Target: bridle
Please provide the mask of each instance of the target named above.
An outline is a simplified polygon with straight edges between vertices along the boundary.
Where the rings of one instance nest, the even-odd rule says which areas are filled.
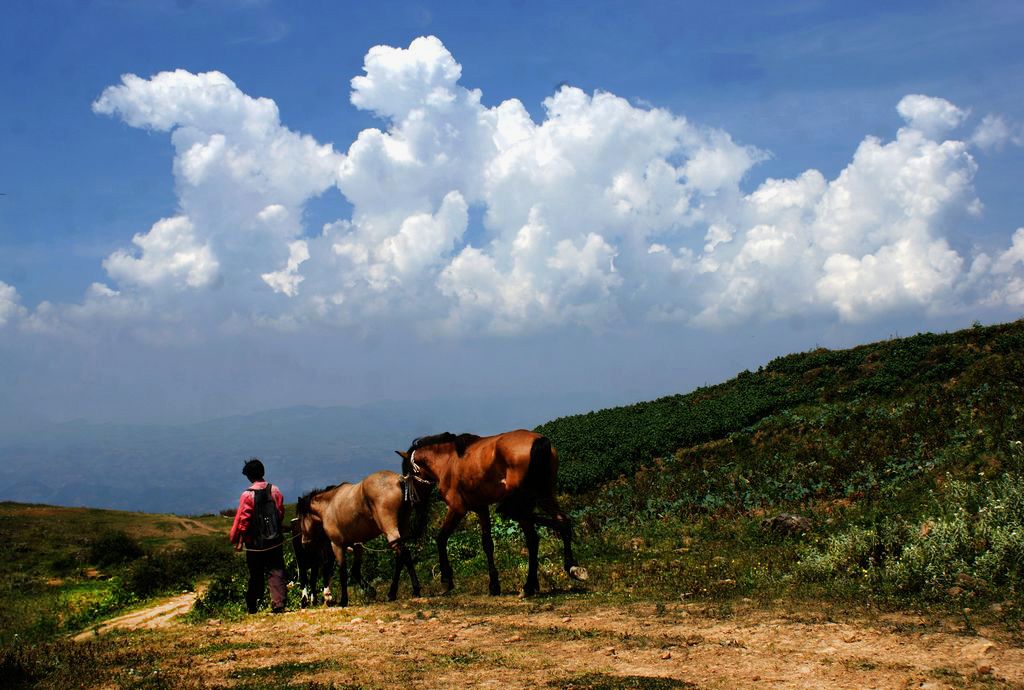
[[[421,476],[422,468],[415,462],[415,449],[410,454],[409,458],[412,470],[407,477],[410,477],[421,483],[432,484],[433,482]]]

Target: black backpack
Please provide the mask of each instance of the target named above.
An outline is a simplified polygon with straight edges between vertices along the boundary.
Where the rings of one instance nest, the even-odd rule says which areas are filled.
[[[272,485],[268,483],[264,489],[252,489],[254,497],[254,506],[253,515],[248,528],[248,535],[251,539],[250,546],[255,549],[261,549],[274,546],[282,541],[281,520],[272,493]]]

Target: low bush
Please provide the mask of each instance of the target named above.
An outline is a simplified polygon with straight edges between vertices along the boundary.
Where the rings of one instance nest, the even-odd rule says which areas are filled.
[[[139,542],[123,531],[117,530],[111,530],[100,534],[91,543],[89,552],[91,562],[100,567],[107,567],[127,563],[143,556],[145,552]]]
[[[235,558],[231,548],[222,538],[203,538],[190,541],[183,548],[149,553],[131,564],[124,576],[124,588],[141,599],[164,592],[193,588],[198,578],[213,576],[230,569]]]
[[[982,472],[970,479],[947,477],[941,484],[929,509],[912,520],[889,519],[870,526],[851,526],[830,537],[821,547],[811,547],[804,551],[796,570],[797,576],[809,581],[858,578],[868,587],[885,594],[920,596],[930,600],[956,599],[963,595],[985,598],[998,592],[1001,597],[1013,592],[1024,579],[1024,453],[1019,442],[1015,442],[1006,460],[1010,467],[989,478]]]

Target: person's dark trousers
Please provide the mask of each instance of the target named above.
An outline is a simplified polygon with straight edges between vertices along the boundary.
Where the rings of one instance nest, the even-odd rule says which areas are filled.
[[[263,595],[265,584],[265,575],[269,573],[269,583],[272,608],[276,610],[283,610],[286,602],[285,568],[282,545],[265,551],[246,551],[246,560],[249,572],[248,586],[245,599],[248,613],[256,613],[258,602]]]

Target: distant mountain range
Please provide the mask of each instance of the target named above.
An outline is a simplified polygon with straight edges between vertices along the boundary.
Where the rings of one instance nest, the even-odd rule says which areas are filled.
[[[358,478],[378,469],[399,469],[399,461],[393,450],[406,449],[414,437],[446,431],[486,434],[516,428],[530,428],[556,417],[586,411],[617,402],[593,393],[530,398],[474,399],[381,403],[355,407],[291,407],[188,424],[150,425],[76,421],[43,425],[27,430],[0,434],[0,500],[200,515],[234,505],[246,482],[240,471],[245,459],[257,455],[266,463],[268,479],[283,490],[288,501],[311,488]]]

